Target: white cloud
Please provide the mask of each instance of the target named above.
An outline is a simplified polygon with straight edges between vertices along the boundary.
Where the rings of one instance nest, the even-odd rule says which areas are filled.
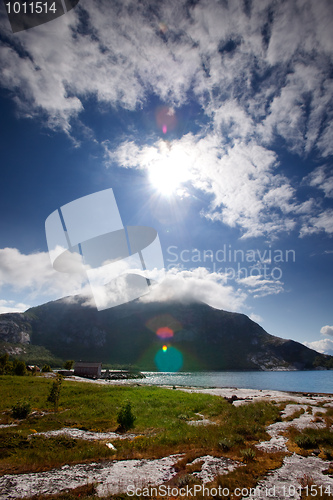
[[[329,74],[333,51],[332,23],[333,11],[330,0],[252,1],[246,9],[242,0],[223,2],[204,0],[189,5],[186,1],[150,2],[95,0],[81,0],[80,5],[69,13],[52,22],[15,35],[10,34],[8,22],[4,16],[0,22],[8,41],[0,43],[0,55],[3,67],[0,83],[14,94],[20,111],[27,116],[42,116],[50,128],[60,128],[70,135],[73,119],[82,117],[85,99],[93,95],[103,112],[109,107],[120,107],[131,110],[143,108],[151,94],[175,108],[187,104],[194,94],[208,120],[196,136],[189,134],[171,144],[169,154],[171,160],[183,147],[189,168],[188,177],[194,187],[212,196],[211,206],[202,213],[207,217],[241,229],[244,237],[271,235],[296,229],[299,215],[306,214],[301,232],[302,236],[322,231],[333,233],[331,213],[323,211],[313,199],[300,203],[292,179],[278,173],[278,158],[271,148],[277,136],[282,137],[288,149],[302,156],[312,151],[327,156],[333,152],[332,128],[333,110],[332,99],[333,85]],[[103,144],[108,164],[116,161],[125,167],[146,168],[161,161],[161,143],[140,147],[133,143],[125,143],[112,153],[106,140]],[[332,196],[332,179],[329,175],[319,184],[323,172],[317,169],[311,178],[312,185],[320,187],[326,196]]]
[[[223,138],[218,134],[211,133],[203,136],[189,133],[180,139],[167,144],[161,139],[151,146],[147,145],[140,147],[132,141],[125,141],[114,151],[108,151],[108,145],[104,144],[107,161],[115,161],[124,168],[135,168],[150,171],[152,168],[169,171],[179,165],[184,173],[183,183],[188,181],[196,188],[211,196],[212,200],[209,208],[201,213],[210,220],[219,220],[232,227],[241,227],[244,237],[275,235],[282,231],[291,231],[296,225],[293,215],[310,209],[311,203],[301,205],[297,203],[294,189],[290,185],[287,178],[276,173],[277,161],[275,153],[260,146],[254,142],[244,143],[236,139],[232,146],[223,143]],[[281,212],[286,215],[281,218]]]
[[[251,294],[254,298],[258,298],[263,297],[269,295],[275,295],[284,292],[284,283],[277,279],[268,279],[262,275],[251,275],[243,278],[237,279],[237,283],[247,288],[249,294]]]
[[[311,342],[303,342],[304,345],[320,353],[325,354],[333,355],[333,340],[329,339],[322,339],[322,340]]]
[[[259,324],[260,324],[264,321],[262,317],[260,315],[253,313],[252,312],[249,316],[250,319],[255,322]]]
[[[333,336],[333,326],[325,325],[327,326],[323,326],[320,331],[321,334],[327,336],[327,335],[329,336]]]
[[[239,311],[244,307],[244,303],[246,299],[246,294],[239,290],[235,290],[231,285],[227,285],[227,278],[224,274],[215,272],[211,273],[206,268],[199,268],[192,270],[180,270],[173,268],[167,272],[164,280],[157,286],[152,288],[151,292],[140,299],[143,302],[156,302],[173,301],[189,303],[193,301],[201,301],[208,304],[214,308],[232,311]]]
[[[19,312],[23,312],[27,310],[30,306],[26,304],[22,303],[15,302],[14,300],[8,300],[0,299],[0,314],[9,313]]]
[[[262,133],[267,137],[276,131],[288,141],[292,149],[311,148],[317,139],[322,140],[325,151],[328,146],[329,115],[332,111],[328,73],[333,44],[331,29],[333,13],[329,0],[293,0],[287,3],[253,1],[249,12],[245,11],[243,1],[235,0],[228,5],[221,2],[203,0],[189,7],[185,1],[154,2],[148,5],[134,1],[115,3],[107,1],[81,0],[79,7],[52,22],[12,36],[5,16],[1,21],[2,27],[12,44],[2,44],[1,51],[3,66],[2,85],[15,91],[17,101],[27,114],[41,111],[47,114],[50,126],[59,126],[69,131],[71,117],[75,117],[83,108],[83,99],[88,95],[95,95],[98,102],[133,109],[143,104],[148,93],[152,92],[163,100],[179,105],[187,103],[188,93],[192,88],[207,114],[212,116],[217,127],[225,111],[227,121],[233,123],[231,133],[232,138],[241,123],[242,131],[254,136],[256,123],[263,123]],[[253,87],[255,76],[262,78],[258,89]],[[225,103],[230,99],[237,101],[230,111]],[[305,117],[305,105],[309,101],[310,118]],[[85,28],[81,24],[80,13],[85,12]],[[165,28],[161,30],[161,20]]]
[[[0,288],[8,288],[25,293],[27,298],[35,305],[44,302],[78,294],[86,298],[85,305],[95,307],[95,302],[91,294],[91,290],[82,276],[74,274],[60,273],[53,270],[47,253],[43,252],[27,255],[22,254],[15,248],[0,249]],[[206,268],[199,268],[189,271],[185,271],[174,268],[166,272],[165,279],[158,285],[152,287],[150,293],[142,297],[141,301],[167,301],[172,300],[185,302],[202,301],[216,308],[237,311],[244,309],[247,293],[238,286],[234,287],[228,283],[228,276],[222,273],[210,273]],[[26,310],[30,306],[23,304],[17,304],[12,301],[2,300],[0,306],[0,312],[19,311]],[[116,300],[124,291],[117,281],[117,287],[110,290],[99,289],[99,300],[103,300],[103,294],[114,293]],[[105,300],[110,303],[109,294]]]
[[[85,280],[81,275],[75,274],[59,273],[52,268],[48,252],[40,252],[28,255],[22,254],[17,248],[5,248],[0,250],[0,289],[3,287],[9,287],[16,292],[21,291],[25,292],[29,301],[33,301],[38,296],[40,299],[49,297],[53,299],[77,293],[84,289]]]
[[[326,209],[317,215],[312,217],[306,217],[303,225],[300,232],[301,237],[306,236],[310,234],[317,234],[323,231],[330,235],[333,234],[333,209]]]
[[[309,184],[310,186],[315,187],[322,190],[327,198],[333,198],[333,176],[330,172],[327,166],[318,167],[310,174],[304,179],[304,182]]]

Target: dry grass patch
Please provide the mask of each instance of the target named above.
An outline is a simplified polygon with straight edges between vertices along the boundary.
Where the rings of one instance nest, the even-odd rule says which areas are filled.
[[[301,415],[305,413],[305,410],[302,408],[300,409],[295,410],[292,414],[288,416],[283,418],[283,421],[288,422],[300,417]]]
[[[250,489],[251,488],[255,488],[260,480],[264,479],[269,471],[279,468],[282,466],[285,453],[269,453],[257,450],[255,459],[248,462],[245,467],[240,467],[226,475],[222,475],[218,477],[214,484],[223,488],[228,488],[230,492],[234,492],[238,487],[241,491],[244,488]],[[241,460],[242,456],[234,457],[237,460]],[[234,498],[240,498],[235,495]]]

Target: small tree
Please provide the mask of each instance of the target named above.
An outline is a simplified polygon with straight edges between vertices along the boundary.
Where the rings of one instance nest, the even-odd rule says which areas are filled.
[[[9,361],[9,357],[8,353],[6,353],[1,356],[0,357],[0,373],[1,375],[11,373],[13,366],[11,362]]]
[[[27,371],[26,366],[24,362],[19,360],[15,360],[14,362],[13,369],[15,375],[23,376],[26,375]]]
[[[14,419],[25,419],[29,414],[31,410],[31,407],[29,402],[25,401],[18,401],[12,408],[11,413]]]
[[[53,383],[51,387],[50,392],[47,398],[47,402],[53,403],[54,407],[54,411],[57,412],[58,410],[60,395],[63,377],[59,374],[58,373],[56,379]]]
[[[134,427],[134,423],[136,419],[132,412],[131,403],[127,402],[125,406],[122,407],[118,413],[117,418],[117,422],[119,425],[118,430],[122,432],[125,432],[130,429]]]
[[[75,362],[74,360],[68,360],[64,363],[63,367],[64,365],[64,369],[69,370],[71,370],[72,369]]]
[[[50,366],[51,365],[45,364],[44,364],[42,368],[42,372],[46,373],[48,372],[52,372],[52,370]]]

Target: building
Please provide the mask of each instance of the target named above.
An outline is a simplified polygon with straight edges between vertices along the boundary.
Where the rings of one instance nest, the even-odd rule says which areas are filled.
[[[36,365],[27,365],[27,370],[30,372],[38,373],[42,370]]]
[[[74,375],[83,377],[94,378],[99,378],[101,375],[102,362],[96,363],[82,362],[80,361],[81,362],[76,362],[74,366]]]

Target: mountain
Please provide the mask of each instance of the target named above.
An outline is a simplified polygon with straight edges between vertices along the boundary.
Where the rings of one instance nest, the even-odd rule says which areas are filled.
[[[260,325],[249,319],[246,315],[218,310],[200,302],[187,304],[168,302],[143,303],[135,301],[113,308],[102,311],[82,305],[83,301],[79,299],[71,300],[63,299],[28,309],[24,314],[16,313],[0,315],[0,341],[23,345],[42,346],[58,358],[91,361],[101,361],[108,364],[135,365],[144,370],[155,370],[170,371],[174,369],[189,370],[257,370],[312,369],[318,366],[328,366],[332,364],[333,357],[320,354],[297,342],[270,335]]]

